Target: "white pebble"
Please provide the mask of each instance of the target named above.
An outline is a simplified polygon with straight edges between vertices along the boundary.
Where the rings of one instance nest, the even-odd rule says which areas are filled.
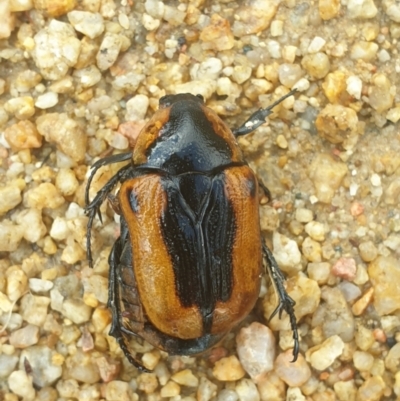
[[[102,15],[98,13],[93,13],[86,11],[75,10],[68,13],[68,18],[71,24],[75,30],[82,33],[88,37],[93,39],[99,36],[103,33],[104,29],[104,23]]]
[[[269,40],[267,43],[267,48],[271,56],[271,57],[276,59],[281,58],[281,48],[279,42],[273,40]]]
[[[326,41],[322,38],[318,36],[316,36],[311,42],[308,48],[308,53],[316,53],[320,51],[324,46],[326,43]]]
[[[145,117],[149,104],[149,98],[145,95],[139,94],[132,97],[126,104],[126,110],[125,119],[128,121],[142,121]]]
[[[54,106],[58,103],[58,94],[54,92],[48,92],[44,94],[39,96],[38,97],[35,103],[35,106],[41,109],[46,109],[50,108]]]
[[[362,86],[362,80],[357,76],[352,75],[347,78],[346,82],[347,86],[346,89],[348,93],[356,99],[358,100],[361,98]]]
[[[381,179],[379,175],[377,174],[373,174],[370,179],[371,183],[374,187],[378,187],[381,186]]]
[[[53,282],[52,282],[48,280],[44,280],[36,278],[30,278],[29,281],[29,287],[32,292],[40,293],[45,292],[46,292],[52,289],[54,285]]]
[[[315,346],[309,349],[306,353],[306,360],[311,363],[313,368],[321,371],[326,369],[333,364],[336,358],[340,356],[343,352],[344,348],[344,343],[342,339],[337,335],[333,335],[326,340],[320,345]]]
[[[279,20],[276,20],[272,21],[270,30],[271,32],[271,36],[275,37],[280,36],[283,34],[283,21]]]
[[[12,392],[17,395],[21,397],[26,401],[34,400],[35,396],[35,391],[32,384],[32,377],[28,375],[25,371],[19,370],[11,373],[8,379],[8,384]]]

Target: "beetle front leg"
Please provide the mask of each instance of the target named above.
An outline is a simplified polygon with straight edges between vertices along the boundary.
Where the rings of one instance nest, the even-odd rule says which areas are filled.
[[[233,133],[236,137],[248,134],[250,133],[260,126],[265,123],[265,119],[272,113],[272,109],[277,105],[287,98],[293,95],[298,89],[293,89],[285,95],[280,98],[268,107],[264,109],[260,109],[251,115],[249,119],[243,124],[239,128],[232,130]]]
[[[284,286],[285,278],[276,261],[271,251],[267,246],[263,238],[263,254],[267,261],[268,270],[271,278],[279,297],[279,304],[269,318],[271,319],[278,313],[280,319],[284,310],[289,316],[291,328],[293,332],[294,345],[293,356],[294,357],[292,362],[296,362],[299,352],[299,340],[297,324],[294,309],[295,302],[288,294]]]
[[[94,219],[97,213],[99,217],[100,221],[102,221],[100,210],[101,205],[105,200],[117,183],[124,179],[127,173],[127,172],[133,167],[129,164],[120,169],[104,186],[97,194],[90,204],[86,205],[85,212],[89,218],[87,226],[86,241],[87,251],[87,258],[89,262],[89,266],[92,267],[93,266],[93,262],[91,250],[91,232],[93,224]]]

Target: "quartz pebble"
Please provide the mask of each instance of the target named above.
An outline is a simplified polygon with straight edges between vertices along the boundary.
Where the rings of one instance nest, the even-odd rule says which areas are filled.
[[[283,235],[282,235],[275,231],[273,235],[273,252],[278,264],[282,270],[288,273],[291,272],[298,272],[301,268],[300,262],[301,260],[301,255],[298,246],[296,242]]]
[[[240,380],[246,374],[238,359],[236,356],[232,355],[233,356],[223,358],[217,361],[213,369],[213,373],[214,377],[218,380],[225,381],[233,381]]]
[[[375,5],[373,0],[349,0],[347,7],[347,11],[350,18],[370,19],[375,17],[378,11],[377,7]]]
[[[400,268],[398,260],[392,257],[379,256],[369,264],[368,273],[374,289],[374,307],[379,315],[387,315],[400,308],[400,296],[397,285],[400,279]]]
[[[22,149],[28,149],[37,148],[41,147],[42,143],[42,137],[37,130],[35,125],[31,121],[27,120],[23,120],[19,122],[10,126],[5,129],[4,134],[6,140],[10,146],[19,150]]]
[[[357,401],[376,401],[380,400],[384,393],[384,390],[386,387],[385,383],[381,376],[371,376],[361,385],[357,392]]]
[[[303,57],[301,64],[303,68],[304,68],[311,78],[316,79],[321,79],[325,77],[329,73],[330,67],[330,62],[328,57],[325,53],[321,52],[315,52],[317,53],[307,55]]]
[[[351,281],[355,278],[356,274],[356,261],[352,258],[344,258],[345,257],[338,259],[338,260],[332,267],[332,273],[336,276]]]
[[[331,366],[337,357],[338,358],[342,353],[344,348],[344,344],[342,339],[338,335],[334,335],[326,340],[320,345],[310,348],[306,353],[306,359],[311,365],[315,369],[320,370],[324,370]]]
[[[340,10],[341,6],[341,4],[339,0],[319,0],[318,5],[320,17],[324,20],[329,20],[336,17],[338,14]]]
[[[174,397],[179,395],[181,391],[180,386],[176,383],[173,381],[169,381],[168,383],[161,388],[160,393],[161,397],[165,398],[170,397]]]
[[[45,137],[46,141],[56,144],[57,148],[68,156],[73,160],[78,162],[84,159],[86,148],[87,138],[80,123],[73,119],[68,117],[67,113],[50,113],[39,117],[36,122],[39,133]]]
[[[288,350],[278,355],[275,362],[275,372],[288,386],[293,387],[298,387],[303,385],[310,379],[311,375],[311,371],[309,365],[301,354],[299,354],[298,359],[293,363],[293,357],[292,350]]]
[[[116,400],[123,401],[128,401],[132,400],[131,395],[132,397],[132,390],[129,386],[128,382],[118,380],[114,380],[106,384],[105,389],[105,399],[108,401],[112,401]]]
[[[60,79],[66,75],[69,68],[76,64],[80,51],[80,42],[77,38],[73,28],[69,24],[53,19],[48,26],[39,31],[34,37],[35,45],[33,55],[37,66],[45,79],[54,80]]]
[[[18,361],[18,357],[15,355],[7,355],[3,353],[4,354],[0,354],[0,377],[1,379],[8,378],[10,375],[14,370],[17,365]]]
[[[235,14],[239,17],[235,21],[232,28],[234,36],[240,37],[244,35],[248,35],[262,31],[268,27],[277,10],[278,4],[277,2],[267,2],[260,0],[251,0],[245,2],[235,10]]]
[[[197,400],[200,401],[208,401],[216,395],[217,391],[217,385],[213,383],[205,377],[201,377],[200,379],[200,383],[197,392]]]
[[[200,35],[200,40],[203,40],[202,47],[205,49],[211,49],[216,51],[220,51],[232,49],[234,45],[234,37],[230,26],[229,21],[223,18],[217,14],[213,14],[210,21],[210,25],[209,25],[203,29]]]
[[[68,19],[76,31],[80,32],[92,39],[96,38],[103,33],[104,29],[104,24],[103,17],[98,13],[93,13],[86,11],[79,11],[75,10],[68,13]]]
[[[199,382],[197,377],[195,377],[190,369],[186,369],[181,371],[174,374],[171,378],[172,380],[181,385],[191,387],[197,387]]]
[[[10,337],[10,344],[17,348],[26,348],[37,343],[39,339],[39,327],[29,324],[23,328],[13,332]]]
[[[23,350],[20,356],[20,361],[28,360],[33,372],[33,383],[40,388],[52,385],[57,379],[61,377],[62,371],[62,367],[54,363],[57,352],[44,345],[34,345]]]
[[[22,188],[15,182],[13,182],[8,185],[0,188],[0,197],[2,201],[0,205],[0,215],[2,215],[13,209],[15,207],[23,200],[21,194]]]
[[[112,33],[106,33],[101,44],[98,52],[96,58],[97,63],[97,67],[102,71],[103,71],[111,67],[115,62],[119,54],[121,47],[121,39],[119,35]]]
[[[255,322],[249,326],[241,329],[236,338],[238,356],[241,364],[244,369],[256,383],[268,372],[272,370],[275,357],[275,339],[271,330],[267,327],[259,323]]]
[[[344,107],[340,105],[334,105],[328,104],[319,114],[315,122],[319,135],[330,142],[334,144],[342,143],[349,135],[356,133],[358,125],[358,118],[356,112],[350,108]]]
[[[16,371],[12,372],[8,379],[8,384],[12,392],[23,398],[25,400],[30,401],[35,398],[35,391],[32,384],[32,379],[26,372],[21,370]]]
[[[335,192],[339,187],[348,170],[346,164],[339,161],[335,161],[329,154],[318,154],[312,162],[309,170],[310,172],[310,177],[314,184],[316,191],[316,195],[319,201],[325,203],[329,203],[331,202]]]
[[[235,390],[239,397],[240,401],[258,401],[260,400],[260,396],[259,394],[256,386],[252,380],[244,378],[239,381],[236,385]]]
[[[349,342],[354,338],[355,326],[354,317],[342,293],[339,288],[333,288],[325,287],[321,293],[321,297],[325,302],[320,304],[318,308],[314,314],[312,323],[313,327],[322,326],[322,331],[326,339],[335,335],[339,335],[344,342]]]
[[[317,308],[320,302],[321,295],[321,291],[316,281],[302,275],[298,275],[290,280],[288,288],[290,295],[296,303],[295,308],[295,313],[298,320],[305,316],[313,313]]]

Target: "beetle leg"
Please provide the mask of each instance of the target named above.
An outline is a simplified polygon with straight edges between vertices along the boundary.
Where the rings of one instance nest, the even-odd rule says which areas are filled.
[[[92,181],[98,169],[106,165],[129,160],[132,156],[131,152],[127,153],[119,154],[103,158],[94,163],[91,167],[91,172],[88,178],[88,179],[85,192],[85,204],[88,205],[89,203],[89,191],[91,184]]]
[[[86,240],[87,252],[87,258],[89,262],[89,266],[92,267],[93,266],[93,262],[91,250],[91,232],[94,219],[97,214],[102,222],[100,211],[100,207],[101,205],[118,182],[124,179],[128,171],[133,167],[129,164],[120,169],[103,187],[96,195],[92,202],[85,207],[85,212],[89,217],[87,228]]]
[[[273,312],[269,319],[272,319],[277,313],[280,319],[284,310],[289,316],[291,328],[293,332],[294,345],[293,356],[294,357],[292,362],[296,362],[299,352],[299,341],[297,325],[296,318],[294,312],[294,308],[295,302],[287,293],[283,284],[285,278],[276,261],[271,251],[267,246],[264,239],[262,244],[264,257],[265,257],[267,261],[268,269],[269,273],[279,297],[279,304]]]
[[[121,236],[115,243],[110,254],[109,261],[110,268],[109,275],[108,301],[107,306],[111,309],[112,315],[112,321],[109,335],[115,338],[128,361],[138,369],[144,372],[149,372],[131,353],[127,344],[123,333],[126,332],[131,335],[136,335],[138,334],[125,329],[121,318],[122,314],[120,302],[120,285],[117,271],[122,250],[122,245],[125,241],[127,234],[126,224],[124,229],[121,223]]]
[[[298,89],[293,89],[285,95],[280,98],[268,107],[264,109],[260,109],[251,115],[247,121],[238,128],[233,130],[232,131],[235,137],[248,134],[250,133],[260,126],[265,123],[265,119],[272,113],[272,109],[277,105],[287,98],[293,95]]]
[[[257,177],[259,187],[261,190],[261,191],[266,199],[266,200],[261,197],[260,198],[260,204],[264,205],[272,200],[272,196],[268,188],[267,187],[259,177]]]

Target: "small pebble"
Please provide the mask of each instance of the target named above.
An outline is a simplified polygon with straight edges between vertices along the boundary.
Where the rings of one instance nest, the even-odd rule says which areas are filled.
[[[37,387],[41,388],[52,385],[54,383],[61,377],[63,370],[61,366],[54,364],[53,358],[58,354],[53,350],[43,345],[34,345],[25,349],[21,352],[20,359],[22,362],[26,358],[31,366],[34,373],[33,382]]]
[[[301,64],[302,66],[313,79],[321,79],[325,77],[329,73],[330,69],[330,62],[328,57],[325,53],[321,52],[315,52],[317,53],[307,55],[303,57]]]
[[[316,189],[316,196],[320,202],[330,204],[336,191],[339,188],[344,177],[348,171],[347,165],[339,161],[335,161],[329,154],[318,154],[311,163],[310,170],[310,177]]]
[[[9,341],[11,345],[12,345],[16,348],[22,348],[20,349],[26,348],[37,343],[39,339],[39,327],[29,324],[23,328],[13,332],[10,337]]]
[[[28,149],[37,148],[41,147],[42,143],[42,137],[37,130],[35,125],[31,121],[27,120],[23,120],[15,124],[11,125],[4,130],[4,135],[6,140],[10,146],[19,149]]]
[[[86,11],[81,11],[75,10],[68,13],[68,19],[76,31],[80,32],[92,39],[96,38],[103,33],[104,29],[104,24],[103,17],[98,13],[93,13]]]
[[[234,381],[239,380],[245,376],[245,372],[239,361],[236,356],[232,355],[232,356],[221,359],[215,363],[213,370],[213,374],[216,379],[222,381]]]
[[[360,316],[366,309],[371,302],[374,293],[374,289],[373,288],[369,288],[358,301],[353,304],[352,309],[354,315],[356,316]]]
[[[320,17],[324,20],[329,20],[335,18],[339,13],[341,6],[341,4],[339,0],[319,0],[318,5]]]
[[[234,37],[230,26],[229,21],[223,18],[217,14],[213,14],[211,17],[210,24],[203,29],[200,35],[200,40],[203,41],[202,46],[204,50],[211,49],[216,51],[220,51],[232,49],[234,45]]]
[[[275,339],[271,330],[267,327],[259,323],[255,322],[248,326],[249,327],[242,328],[236,338],[238,356],[241,364],[244,369],[254,381],[256,384],[268,372],[273,369],[273,365],[275,357]]]
[[[197,377],[193,375],[192,371],[189,369],[185,369],[172,375],[171,379],[177,383],[183,386],[193,387],[197,387],[199,383],[198,379]]]
[[[171,397],[175,397],[179,395],[181,391],[180,386],[176,383],[173,381],[169,381],[168,383],[161,388],[160,393],[161,397],[166,398]]]
[[[305,231],[313,240],[321,242],[325,240],[325,228],[324,224],[321,223],[316,221],[311,221],[305,225]]]
[[[301,255],[298,246],[296,242],[283,235],[281,235],[276,230],[273,234],[273,252],[278,264],[282,270],[288,273],[293,271],[294,273],[302,269],[300,263],[301,259]]]
[[[239,397],[239,401],[260,401],[260,396],[256,386],[252,380],[244,378],[239,381],[235,386],[235,390]]]
[[[378,11],[377,7],[375,5],[373,0],[349,0],[347,7],[347,12],[350,18],[357,19],[355,18],[363,19],[367,19],[374,18]]]
[[[22,298],[21,303],[20,312],[24,320],[33,325],[41,327],[44,323],[46,318],[47,312],[48,307],[50,303],[50,298],[42,296],[36,296],[28,294]]]
[[[34,400],[36,392],[32,384],[32,378],[26,372],[21,370],[16,371],[12,372],[8,379],[8,384],[11,391],[24,399],[24,400],[29,401]]]
[[[367,378],[363,384],[359,388],[357,392],[357,401],[379,401],[383,395],[384,390],[387,386],[381,376],[372,376]]]
[[[114,380],[106,384],[105,389],[105,399],[108,401],[116,401],[114,400],[123,401],[131,401],[132,391],[130,387],[128,382],[118,380]]]
[[[58,94],[54,92],[48,92],[44,94],[39,96],[35,102],[35,106],[38,108],[43,109],[47,109],[55,106],[58,102]]]
[[[369,353],[361,351],[355,351],[353,355],[354,367],[360,371],[360,372],[364,372],[369,371],[373,368],[374,357]]]
[[[121,39],[119,35],[113,33],[107,32],[102,41],[98,52],[96,58],[97,63],[97,67],[102,71],[103,71],[111,67],[116,61],[120,51],[121,47]]]
[[[56,80],[64,77],[67,73],[70,67],[74,66],[78,59],[81,45],[79,40],[76,35],[72,26],[56,19],[52,19],[47,27],[43,28],[34,36],[35,46],[32,54],[37,66],[40,70],[41,74],[45,79]]]
[[[344,348],[344,344],[342,339],[338,335],[334,335],[326,340],[320,345],[310,348],[306,353],[306,358],[313,368],[319,370],[324,370],[331,366],[337,357],[338,358],[342,353]]]
[[[156,375],[153,373],[142,373],[137,377],[136,382],[137,380],[138,389],[142,391],[146,394],[150,394],[154,393],[154,392],[158,386],[158,381]]]
[[[357,267],[356,266],[356,261],[352,258],[347,258],[343,257],[343,258],[338,259],[336,263],[332,266],[332,273],[336,276],[351,281],[355,279]]]
[[[321,246],[319,242],[315,241],[309,237],[306,237],[302,244],[302,252],[304,256],[308,261],[313,262],[321,262],[322,257],[321,254]]]
[[[309,366],[302,354],[299,354],[298,358],[296,362],[292,362],[293,358],[292,350],[288,350],[283,353],[279,354],[275,362],[275,371],[279,378],[285,382],[288,386],[293,387],[299,387],[306,383],[310,379],[311,375],[311,371]]]
[[[197,392],[197,401],[207,401],[211,400],[211,398],[215,397],[218,388],[217,385],[212,382],[205,377],[201,377],[200,379],[200,383]]]
[[[387,315],[400,308],[400,296],[397,285],[400,279],[400,268],[398,260],[392,257],[378,256],[368,265],[368,272],[374,291],[374,296],[373,303],[376,310],[379,315]]]

